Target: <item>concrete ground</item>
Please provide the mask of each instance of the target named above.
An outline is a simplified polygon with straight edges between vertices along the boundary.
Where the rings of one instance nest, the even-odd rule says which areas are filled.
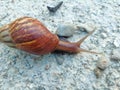
[[[89,38],[87,38],[81,46],[81,47],[86,49],[104,53],[105,57],[110,61],[105,70],[98,70],[96,74],[95,70],[98,62],[102,57],[99,55],[87,53],[80,53],[76,54],[62,53],[58,54],[56,53],[52,53],[45,55],[38,55],[40,56],[30,54],[16,49],[11,48],[7,46],[0,42],[0,90],[120,90],[120,55],[119,57],[120,49],[120,0],[64,0],[62,6],[58,9],[56,13],[52,14],[48,11],[47,6],[54,6],[61,1],[58,0],[0,0],[0,26],[7,24],[20,17],[24,16],[28,16],[36,18],[42,22],[51,32],[55,33],[58,26],[58,24],[62,24],[69,23],[74,25],[85,24],[97,27],[96,30]],[[79,33],[76,33],[71,37],[67,40],[76,41],[83,36],[84,36],[88,33],[85,31],[81,31],[80,29]]]

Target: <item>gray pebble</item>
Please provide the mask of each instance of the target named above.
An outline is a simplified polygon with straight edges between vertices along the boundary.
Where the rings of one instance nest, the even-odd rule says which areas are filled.
[[[102,70],[96,67],[94,70],[94,72],[97,78],[101,77],[102,73]]]
[[[49,64],[48,63],[45,67],[45,71],[46,70],[50,69],[51,65]]]
[[[97,66],[98,68],[102,70],[106,69],[109,65],[110,64],[110,60],[106,57],[104,56],[103,55],[99,61],[98,59]]]
[[[47,7],[49,11],[55,13],[61,6],[63,2],[62,0],[61,2],[60,2],[55,6],[54,7],[48,6]]]
[[[60,36],[65,36],[69,37],[73,35],[77,29],[75,25],[71,24],[59,24],[57,30],[56,29],[56,34]]]
[[[64,61],[64,59],[58,58],[56,59],[57,63],[57,64],[62,65]]]
[[[64,61],[65,60],[61,57],[57,55],[55,55],[56,61],[58,65],[62,65]]]
[[[111,59],[114,60],[120,60],[120,49],[114,49],[112,52]]]
[[[101,33],[101,36],[104,40],[107,36],[107,34],[105,33]]]
[[[57,30],[56,29],[56,34],[60,36],[65,36],[69,37],[73,35],[74,34],[76,33],[74,32],[78,32],[80,30],[84,30],[88,32],[90,32],[96,29],[96,26],[94,25],[85,23],[85,24],[74,25],[72,24],[59,24]]]
[[[120,38],[119,37],[115,38],[114,43],[114,44],[116,47],[120,47]]]
[[[90,32],[96,29],[96,26],[90,23],[83,23],[85,24],[81,24],[76,27],[80,30],[82,29],[89,33]]]

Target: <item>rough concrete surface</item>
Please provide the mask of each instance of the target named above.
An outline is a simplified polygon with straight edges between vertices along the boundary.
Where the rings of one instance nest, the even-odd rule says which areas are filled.
[[[100,77],[96,77],[94,70],[97,66],[96,67],[97,63],[101,56],[99,55],[86,53],[70,54],[66,53],[62,54],[52,53],[45,55],[36,56],[19,50],[13,49],[8,47],[2,43],[0,43],[0,90],[120,90],[120,60],[115,60],[110,58],[114,50],[120,49],[120,0],[64,0],[62,6],[58,9],[56,13],[52,14],[48,11],[47,6],[54,6],[61,1],[57,0],[0,0],[0,26],[7,24],[19,17],[26,16],[30,16],[36,18],[45,24],[49,30],[54,33],[60,23],[64,24],[65,23],[69,23],[75,25],[84,24],[84,23],[88,24],[93,25],[97,27],[95,32],[88,38],[84,42],[81,46],[86,49],[104,53],[107,59],[110,59],[110,63],[102,73]],[[71,41],[76,41],[83,36],[84,36],[88,33],[85,31],[79,31],[79,33],[76,33],[71,37],[67,39]],[[114,55],[119,55],[120,52],[116,52],[118,53]],[[116,57],[120,56],[113,56]]]

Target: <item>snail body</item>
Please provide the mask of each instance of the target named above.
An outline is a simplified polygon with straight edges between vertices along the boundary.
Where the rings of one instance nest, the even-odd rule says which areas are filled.
[[[11,23],[0,28],[0,41],[4,43],[10,47],[17,48],[30,53],[35,54],[41,55],[42,54],[46,54],[52,52],[56,50],[59,50],[72,53],[84,52],[88,52],[95,53],[95,52],[90,51],[80,48],[81,43],[90,35],[95,31],[90,32],[87,36],[86,36],[77,42],[71,43],[73,42],[68,42],[60,40],[57,35],[51,33],[41,22],[36,19],[29,17],[22,17],[17,19]]]

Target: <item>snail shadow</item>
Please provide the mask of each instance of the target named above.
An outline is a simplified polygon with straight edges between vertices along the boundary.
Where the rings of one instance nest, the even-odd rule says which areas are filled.
[[[27,67],[31,68],[37,65],[39,66],[37,67],[45,67],[47,65],[53,64],[54,62],[55,66],[57,63],[57,67],[59,65],[65,64],[64,63],[65,60],[67,63],[68,59],[68,55],[69,57],[69,61],[73,60],[72,59],[72,57],[73,59],[76,54],[72,53],[68,53],[63,51],[55,51],[51,53],[43,55],[36,55],[24,52],[25,51],[20,51],[19,53],[19,57],[18,55],[19,59],[23,59],[22,60],[21,62],[26,65],[27,65]]]
[[[65,62],[70,61],[71,63],[72,59],[73,58],[77,55],[74,53],[68,53],[64,51],[57,51],[57,50],[51,53],[52,54],[53,54],[55,58],[57,64],[60,65],[64,64]]]

